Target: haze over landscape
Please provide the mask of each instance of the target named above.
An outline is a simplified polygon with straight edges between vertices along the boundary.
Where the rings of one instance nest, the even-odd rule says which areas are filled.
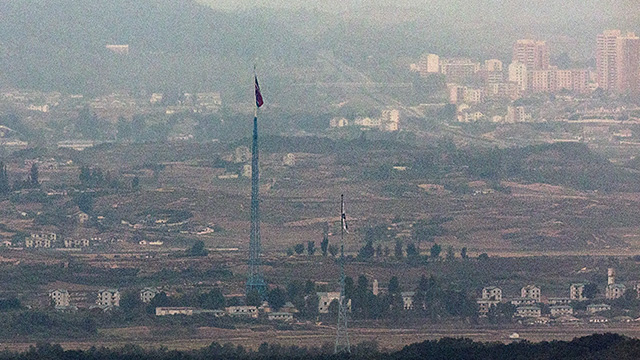
[[[0,322],[1,359],[129,359],[287,359],[620,359],[640,357],[640,35],[639,1],[358,0],[336,1],[155,0],[16,0],[0,2]]]

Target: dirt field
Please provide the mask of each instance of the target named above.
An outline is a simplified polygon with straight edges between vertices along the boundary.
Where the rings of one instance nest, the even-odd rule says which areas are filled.
[[[263,342],[312,347],[332,346],[335,336],[335,328],[330,326],[319,326],[315,329],[304,331],[254,331],[250,329],[232,330],[213,328],[199,328],[193,337],[173,339],[152,335],[148,328],[142,327],[135,328],[102,330],[100,334],[105,340],[60,342],[65,349],[87,349],[93,346],[117,347],[127,344],[131,344],[147,347],[165,347],[169,349],[188,350],[208,346],[212,342],[229,343],[255,349]],[[520,335],[520,339],[535,342],[557,340],[571,340],[576,337],[588,336],[594,333],[612,332],[635,338],[640,338],[640,325],[612,324],[604,325],[526,327],[520,326],[510,326],[503,328],[460,328],[441,326],[430,328],[396,329],[354,328],[350,329],[350,338],[352,345],[367,341],[376,341],[381,348],[393,350],[412,343],[449,337],[457,338],[462,337],[484,342],[511,342],[508,336],[515,332]],[[25,350],[36,342],[2,342],[0,348],[16,351]]]

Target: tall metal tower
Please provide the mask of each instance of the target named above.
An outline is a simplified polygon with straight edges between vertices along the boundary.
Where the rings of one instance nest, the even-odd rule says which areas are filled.
[[[345,292],[344,245],[344,232],[348,229],[346,220],[346,216],[344,204],[344,195],[341,195],[341,252],[339,261],[340,263],[340,292],[339,307],[337,328],[337,332],[334,350],[335,354],[342,353],[351,353],[348,332],[348,316]]]
[[[257,113],[258,109],[262,104],[262,99],[256,76],[255,76],[256,107],[254,118],[252,149],[252,160],[251,169],[252,173],[251,210],[250,251],[248,264],[249,272],[246,287],[246,295],[256,291],[264,298],[266,291],[266,284],[262,275],[260,267],[261,240],[260,235],[260,220],[259,197],[259,160],[258,137],[258,130]]]

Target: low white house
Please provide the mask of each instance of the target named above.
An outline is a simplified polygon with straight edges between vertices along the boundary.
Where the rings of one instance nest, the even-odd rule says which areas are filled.
[[[293,314],[284,312],[273,312],[268,314],[268,320],[279,321],[290,322],[294,320]]]
[[[194,312],[194,308],[190,307],[156,307],[156,311],[155,309],[156,316],[182,315],[191,316]]]
[[[550,307],[550,312],[552,317],[570,316],[573,315],[573,309],[571,306],[565,305],[556,305]]]
[[[600,312],[607,311],[611,310],[611,306],[607,304],[592,304],[587,306],[587,313],[590,314],[594,314]]]
[[[519,317],[534,318],[541,317],[541,310],[539,307],[535,306],[521,306],[516,309],[515,317]]]
[[[258,310],[256,306],[231,306],[226,308],[226,312],[231,316],[240,316],[256,318],[258,317]]]

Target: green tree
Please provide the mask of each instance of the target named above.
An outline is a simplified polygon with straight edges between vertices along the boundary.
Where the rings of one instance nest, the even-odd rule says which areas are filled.
[[[315,282],[314,282],[311,280],[307,280],[305,283],[304,289],[304,293],[305,295],[314,294],[316,291],[316,287]]]
[[[398,278],[396,277],[398,276],[393,276],[390,280],[388,286],[388,292],[391,294],[400,294],[401,290]]]
[[[331,317],[332,318],[337,318],[337,317],[339,310],[339,300],[337,299],[333,299],[329,305],[328,309],[328,313]]]
[[[407,246],[406,251],[407,257],[413,259],[417,258],[419,255],[419,253],[415,245],[416,244],[410,243]]]
[[[442,250],[441,246],[436,243],[431,248],[430,252],[431,258],[437,259],[440,255]]]
[[[226,299],[220,289],[216,287],[208,292],[203,293],[199,295],[198,301],[201,307],[205,309],[224,309],[226,306]]]
[[[447,261],[454,261],[455,259],[455,255],[454,251],[453,246],[449,245],[447,248],[447,252],[446,257]]]
[[[301,255],[304,251],[305,249],[304,244],[300,243],[301,244],[296,244],[294,247],[294,252],[295,250],[296,254]]]
[[[307,253],[309,256],[313,256],[314,255],[316,250],[315,246],[315,242],[313,241],[308,241],[307,246]]]
[[[404,258],[403,247],[402,241],[398,240],[396,240],[395,245],[395,250],[394,252],[395,258],[400,259]]]
[[[583,291],[583,295],[587,298],[589,299],[593,299],[598,295],[599,291],[597,284],[589,282],[590,283],[585,284]]]
[[[79,209],[83,212],[88,214],[92,214],[93,212],[94,197],[93,193],[83,192],[79,194],[79,195],[75,197],[75,202]]]
[[[328,249],[331,256],[335,258],[339,251],[339,249],[338,247],[339,246],[331,244]]]
[[[357,256],[358,259],[363,260],[368,260],[372,258],[374,256],[375,252],[373,245],[371,241],[368,241],[360,250]]]
[[[463,247],[460,254],[462,259],[468,259],[467,248],[465,247]]]
[[[284,291],[279,287],[273,288],[275,289],[270,290],[267,296],[267,300],[271,308],[277,311],[285,304],[286,300],[286,295]]]
[[[29,181],[31,187],[34,188],[38,188],[40,185],[39,180],[38,167],[35,163],[31,165]]]
[[[139,190],[140,186],[140,180],[138,176],[135,176],[132,180],[131,184],[131,188],[134,190]]]
[[[489,259],[489,257],[487,253],[482,253],[478,255],[478,259],[484,261]]]
[[[120,308],[127,314],[132,314],[137,312],[143,309],[143,304],[138,293],[133,291],[126,291],[122,293],[120,304]]]
[[[323,256],[326,257],[327,255],[328,250],[329,242],[328,236],[324,236],[322,241],[320,245],[321,247],[321,251]]]
[[[202,256],[206,256],[208,255],[208,251],[206,249],[203,241],[198,240],[193,244],[191,248],[190,248],[186,251],[186,255],[189,256],[197,257]]]
[[[153,297],[149,303],[147,307],[147,312],[151,314],[155,314],[155,311],[156,307],[167,307],[172,305],[171,299],[169,298],[165,292],[160,292]]]
[[[7,168],[4,162],[0,162],[0,194],[8,194],[11,190],[11,188],[7,173]]]
[[[258,291],[254,289],[246,293],[246,297],[245,302],[247,306],[260,306],[262,303],[262,297]]]

